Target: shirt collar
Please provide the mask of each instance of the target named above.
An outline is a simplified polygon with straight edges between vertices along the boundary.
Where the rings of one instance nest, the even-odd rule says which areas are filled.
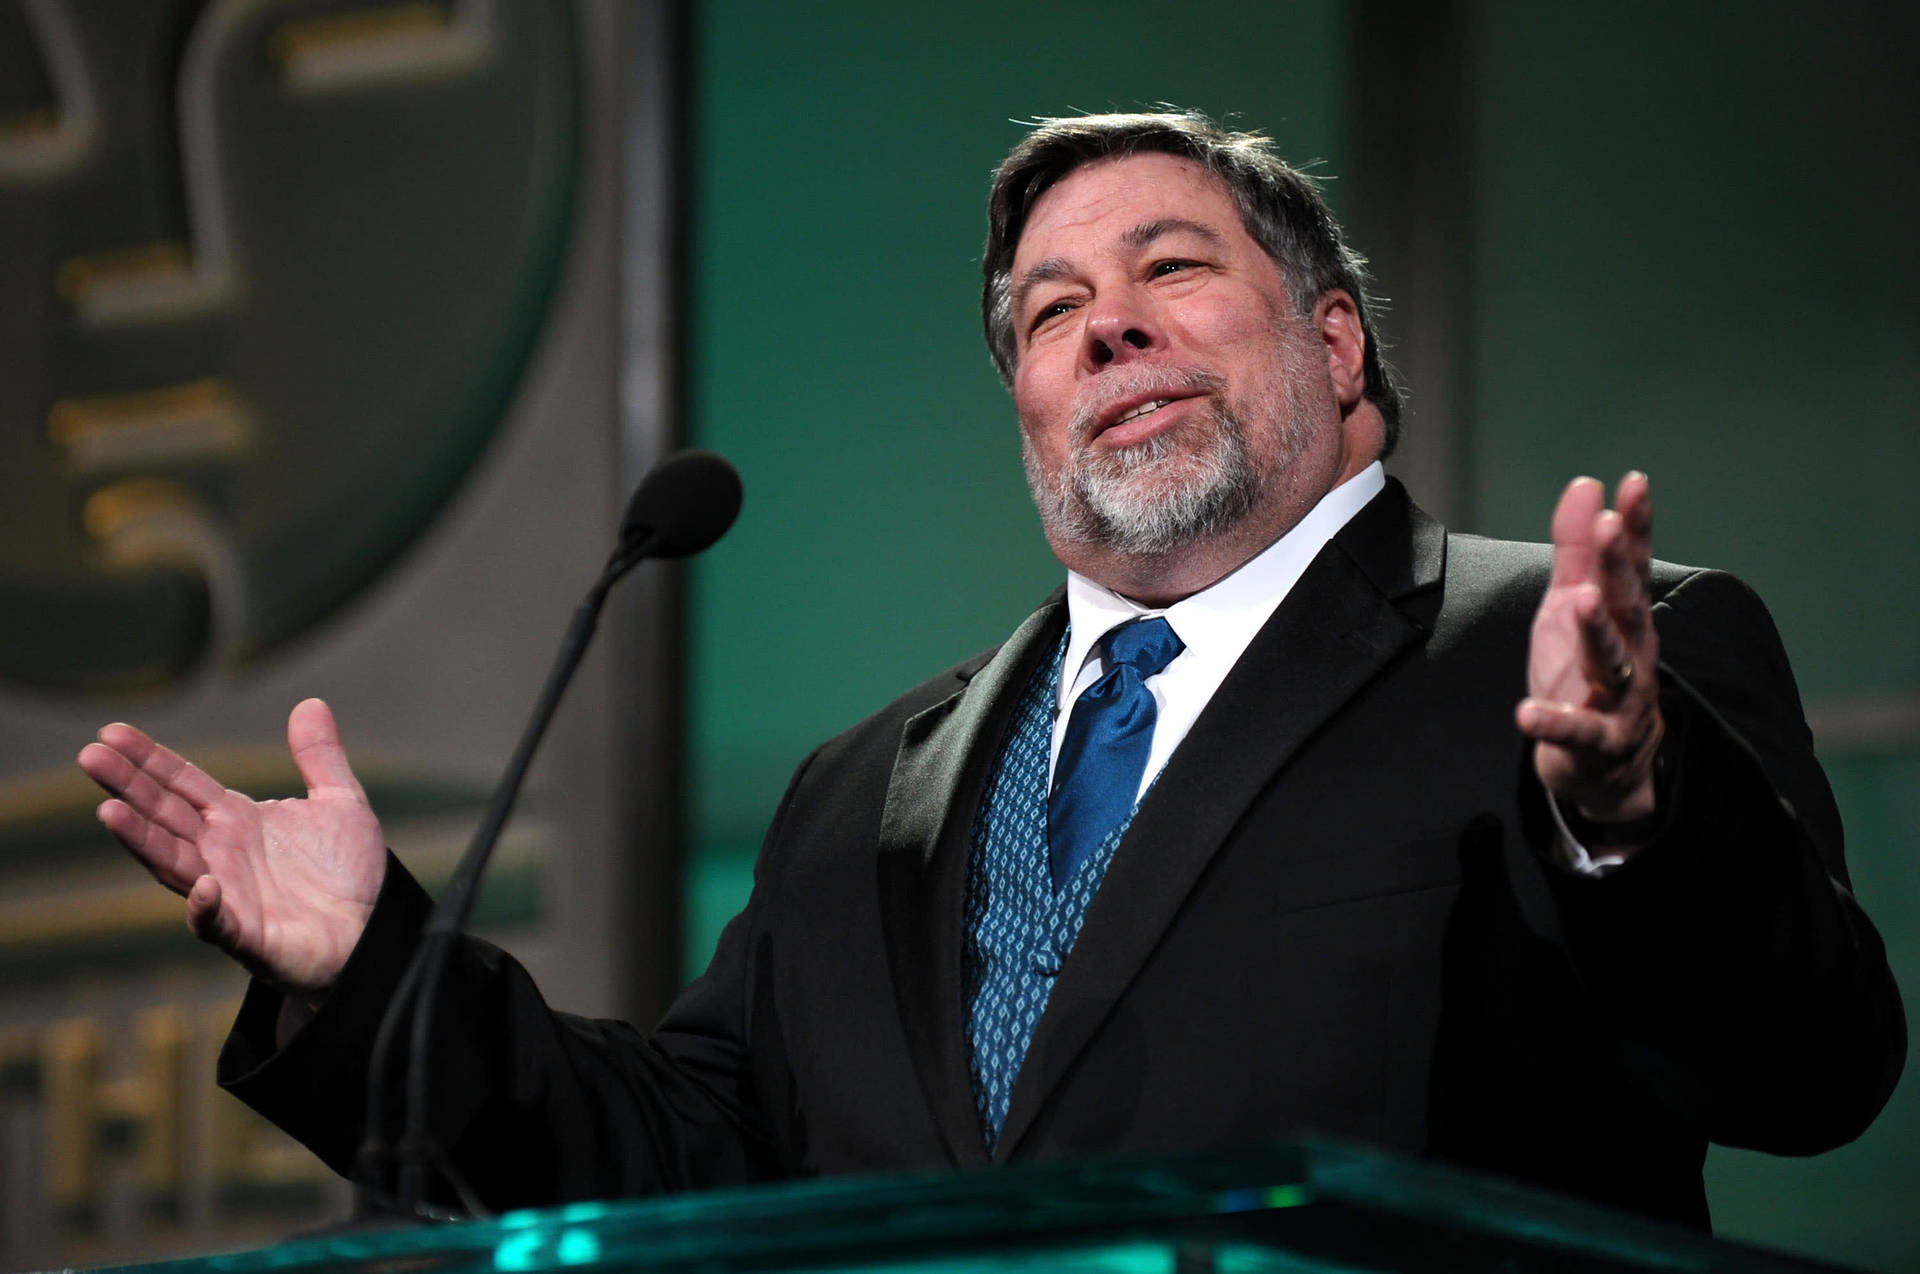
[[[1263,551],[1209,587],[1166,608],[1147,608],[1076,572],[1069,571],[1066,590],[1070,630],[1060,687],[1063,704],[1070,696],[1070,688],[1100,637],[1121,624],[1153,615],[1164,615],[1186,648],[1182,656],[1238,658],[1324,545],[1363,507],[1385,488],[1383,465],[1376,461],[1326,495],[1294,526]]]

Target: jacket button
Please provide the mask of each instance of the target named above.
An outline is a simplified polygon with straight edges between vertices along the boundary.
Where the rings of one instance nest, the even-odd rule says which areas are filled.
[[[1032,966],[1035,972],[1045,977],[1055,977],[1061,970],[1061,955],[1049,945],[1038,949],[1033,953]]]

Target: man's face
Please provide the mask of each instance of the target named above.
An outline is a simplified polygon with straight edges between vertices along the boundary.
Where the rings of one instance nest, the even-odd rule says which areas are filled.
[[[1160,558],[1238,528],[1262,544],[1280,536],[1305,509],[1287,495],[1289,468],[1318,437],[1335,432],[1338,418],[1326,361],[1309,323],[1295,317],[1281,269],[1247,232],[1226,188],[1194,162],[1161,153],[1092,163],[1071,173],[1039,198],[1018,243],[1012,267],[1012,316],[1018,358],[1013,387],[1030,484],[1055,553],[1077,570],[1087,553]]]

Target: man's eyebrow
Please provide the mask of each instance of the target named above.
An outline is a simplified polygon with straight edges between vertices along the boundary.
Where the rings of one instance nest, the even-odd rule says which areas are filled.
[[[1185,218],[1160,218],[1141,223],[1131,228],[1121,236],[1122,246],[1137,251],[1144,249],[1163,236],[1174,233],[1190,233],[1214,245],[1225,243],[1225,236],[1212,226]],[[1010,313],[1016,315],[1020,313],[1028,296],[1036,286],[1070,275],[1073,267],[1064,259],[1055,257],[1037,263],[1023,274],[1010,292]]]
[[[1072,271],[1069,263],[1062,258],[1054,257],[1038,262],[1023,274],[1013,288],[1010,297],[1010,313],[1015,316],[1020,313],[1030,292],[1037,286],[1068,275]]]
[[[1168,234],[1183,232],[1192,234],[1214,245],[1225,243],[1225,236],[1212,226],[1185,218],[1160,218],[1141,223],[1129,229],[1121,237],[1122,246],[1138,252]],[[1020,313],[1031,291],[1037,286],[1072,274],[1072,267],[1065,259],[1054,257],[1037,263],[1023,274],[1010,291],[1010,314]]]
[[[1133,250],[1143,249],[1165,235],[1178,232],[1191,233],[1215,245],[1223,243],[1224,237],[1221,232],[1206,224],[1183,218],[1162,218],[1141,223],[1133,227],[1122,236],[1122,243]]]

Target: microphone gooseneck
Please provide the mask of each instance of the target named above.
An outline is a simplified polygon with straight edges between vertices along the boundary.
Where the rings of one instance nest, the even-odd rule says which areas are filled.
[[[469,918],[484,867],[506,823],[533,756],[588,645],[611,586],[643,559],[687,557],[712,545],[731,527],[741,507],[742,489],[737,470],[723,457],[709,451],[689,450],[668,457],[647,474],[629,502],[614,551],[574,613],[539,698],[464,855],[425,925],[420,945],[398,985],[376,1034],[368,1076],[365,1133],[353,1175],[364,1184],[386,1180],[389,1151],[382,1134],[387,1124],[388,1063],[403,1023],[410,1023],[402,1138],[393,1155],[398,1161],[396,1198],[403,1213],[421,1217],[430,1174],[439,1155],[427,1133],[430,1052],[434,1003],[453,944]],[[480,1208],[450,1171],[449,1180],[471,1210]]]

